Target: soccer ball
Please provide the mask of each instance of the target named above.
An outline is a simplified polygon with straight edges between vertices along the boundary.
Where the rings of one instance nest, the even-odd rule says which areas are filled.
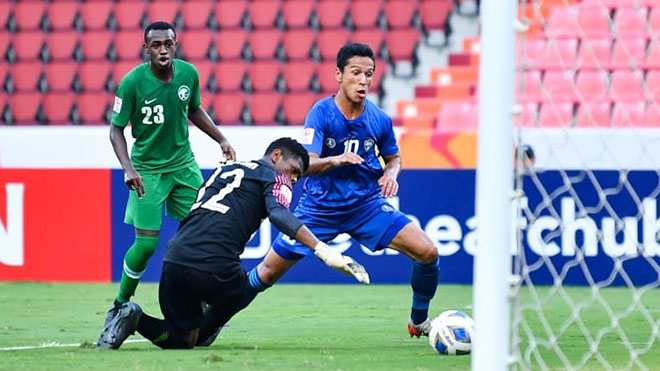
[[[470,316],[463,312],[454,310],[449,310],[442,313],[432,321],[429,336],[429,342],[434,351],[440,354],[457,355],[470,354],[472,346],[472,339],[474,332],[474,322]]]

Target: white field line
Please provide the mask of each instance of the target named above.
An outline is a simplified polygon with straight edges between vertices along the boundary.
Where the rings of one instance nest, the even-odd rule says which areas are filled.
[[[6,347],[0,348],[0,352],[1,351],[28,350],[33,349],[52,348],[63,347],[77,347],[81,346],[81,343],[72,343],[64,344],[57,342],[49,342],[47,343],[43,343],[39,345],[33,346],[22,346]],[[132,343],[147,342],[147,339],[133,339],[127,340],[123,343]]]

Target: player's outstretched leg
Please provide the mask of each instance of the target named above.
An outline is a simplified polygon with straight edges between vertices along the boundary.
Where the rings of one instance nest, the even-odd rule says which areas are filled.
[[[137,326],[137,332],[157,346],[163,349],[189,349],[194,347],[198,338],[198,329],[194,329],[185,333],[180,328],[167,319],[161,320],[143,313]]]
[[[117,314],[106,327],[102,333],[97,343],[97,348],[104,349],[118,349],[126,339],[129,336],[134,333],[138,326],[142,312],[140,306],[133,302],[123,303],[118,310]]]

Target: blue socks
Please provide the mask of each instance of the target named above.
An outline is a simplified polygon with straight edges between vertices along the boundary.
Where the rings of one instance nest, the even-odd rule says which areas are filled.
[[[428,263],[414,262],[411,283],[413,294],[411,314],[411,320],[413,324],[419,324],[428,318],[428,311],[431,299],[434,297],[438,284],[439,271],[437,266],[438,260]]]

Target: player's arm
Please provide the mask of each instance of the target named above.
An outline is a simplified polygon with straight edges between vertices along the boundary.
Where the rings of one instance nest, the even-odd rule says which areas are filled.
[[[229,142],[220,131],[205,110],[200,106],[189,112],[188,118],[198,127],[221,146],[223,154],[227,160],[235,160],[236,156],[235,152]]]
[[[364,162],[364,159],[360,156],[352,152],[341,154],[343,155],[325,157],[321,158],[318,153],[309,152],[310,162],[308,169],[305,173],[305,176],[321,174],[337,167],[343,166],[360,164]]]
[[[398,175],[401,169],[401,157],[399,152],[395,153],[395,154],[387,156],[382,156],[386,164],[384,171],[384,175],[380,178],[379,177],[378,183],[381,187],[381,194],[385,197],[392,197],[396,195],[398,191],[399,187],[397,180]]]

